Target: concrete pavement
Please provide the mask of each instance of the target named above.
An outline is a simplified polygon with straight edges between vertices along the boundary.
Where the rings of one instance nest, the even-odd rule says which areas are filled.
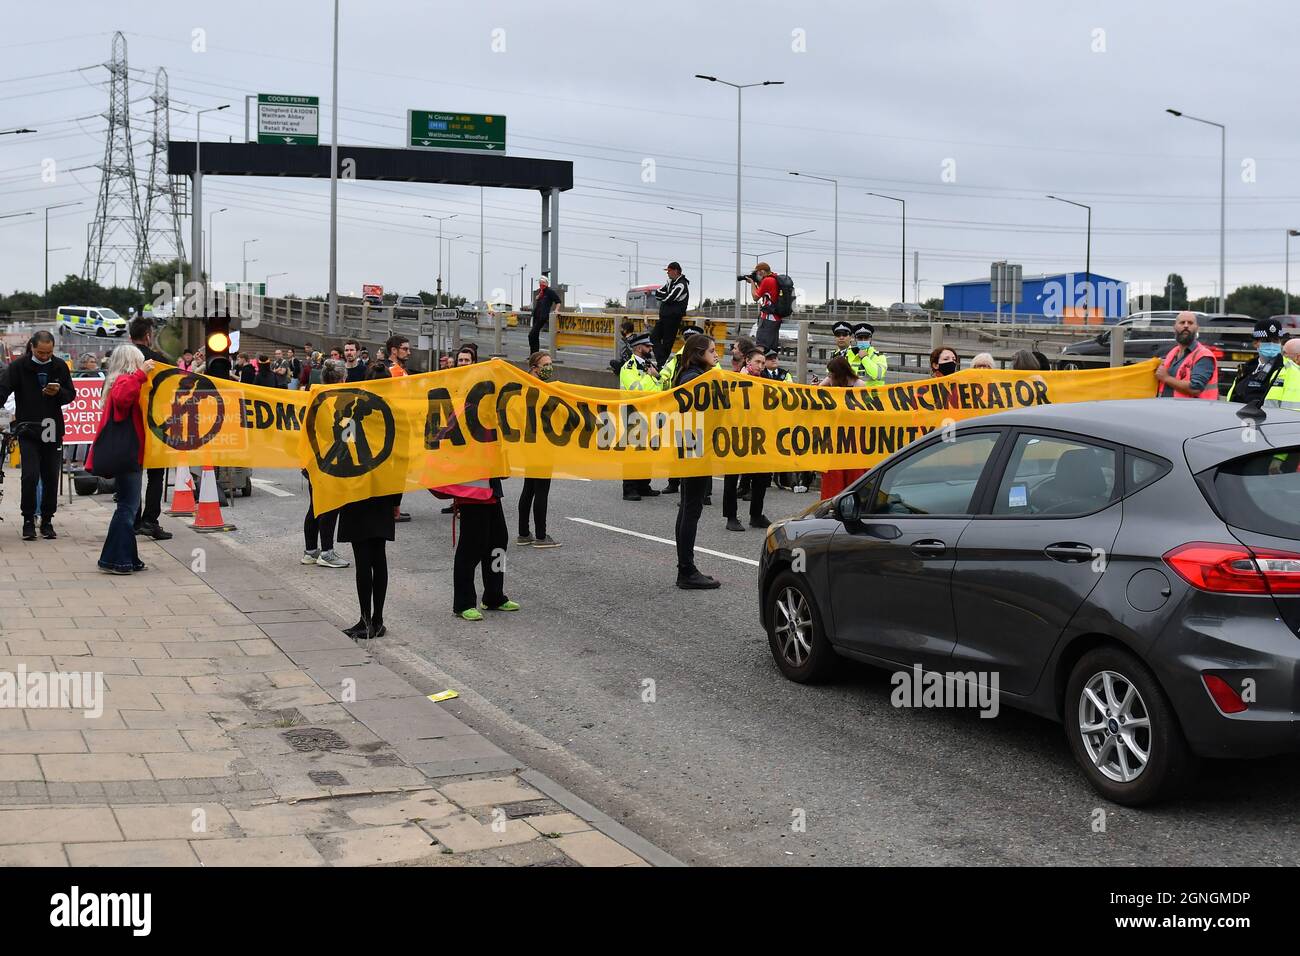
[[[14,495],[0,525],[0,865],[400,865],[639,866],[677,862],[462,723],[447,706],[426,699],[444,686],[413,685],[379,663],[294,590],[214,540],[167,520],[176,537],[162,544],[140,541],[148,571],[128,577],[107,576],[94,567],[111,511],[111,499],[76,499],[57,513],[58,541],[20,542]],[[87,695],[73,709],[35,698],[35,688],[55,673],[85,675]],[[337,587],[351,590],[351,571],[338,571]],[[14,698],[18,682],[33,693]]]

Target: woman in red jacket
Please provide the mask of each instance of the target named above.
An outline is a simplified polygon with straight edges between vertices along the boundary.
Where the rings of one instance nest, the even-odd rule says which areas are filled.
[[[98,564],[99,568],[107,573],[126,574],[145,570],[145,565],[139,560],[134,529],[135,516],[140,504],[144,447],[144,425],[139,403],[141,389],[154,365],[153,360],[146,360],[140,349],[130,344],[123,344],[115,348],[107,362],[105,383],[101,399],[102,415],[99,431],[110,421],[132,421],[137,438],[138,457],[135,469],[115,475],[117,506],[111,520]],[[87,465],[89,470],[92,456],[88,456]]]

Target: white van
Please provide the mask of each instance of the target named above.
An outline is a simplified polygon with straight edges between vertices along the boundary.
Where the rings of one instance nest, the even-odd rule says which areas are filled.
[[[56,316],[58,332],[65,335],[68,331],[104,337],[124,336],[127,332],[128,321],[111,309],[104,307],[65,306],[59,308]]]

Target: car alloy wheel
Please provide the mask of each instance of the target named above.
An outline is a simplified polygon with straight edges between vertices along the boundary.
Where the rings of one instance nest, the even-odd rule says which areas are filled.
[[[784,659],[791,667],[800,668],[804,666],[812,652],[813,632],[812,612],[802,592],[795,587],[786,587],[779,594],[773,606],[774,615],[773,628]]]
[[[1146,768],[1151,754],[1151,719],[1145,703],[1133,682],[1118,672],[1106,670],[1092,676],[1086,683],[1079,698],[1078,713],[1078,728],[1085,751],[1099,773],[1116,783],[1128,784],[1136,781]]]

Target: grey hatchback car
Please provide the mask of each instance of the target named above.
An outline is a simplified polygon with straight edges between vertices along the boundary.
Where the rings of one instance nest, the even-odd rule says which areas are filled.
[[[1264,419],[1243,417],[1239,404],[1152,399],[1064,404],[981,417],[920,439],[878,464],[837,497],[770,526],[760,563],[761,618],[776,665],[792,681],[811,682],[828,677],[839,656],[995,690],[999,701],[1064,723],[1069,747],[1093,787],[1114,802],[1136,806],[1173,795],[1193,779],[1199,758],[1263,756],[1300,749],[1300,414],[1267,408]]]

